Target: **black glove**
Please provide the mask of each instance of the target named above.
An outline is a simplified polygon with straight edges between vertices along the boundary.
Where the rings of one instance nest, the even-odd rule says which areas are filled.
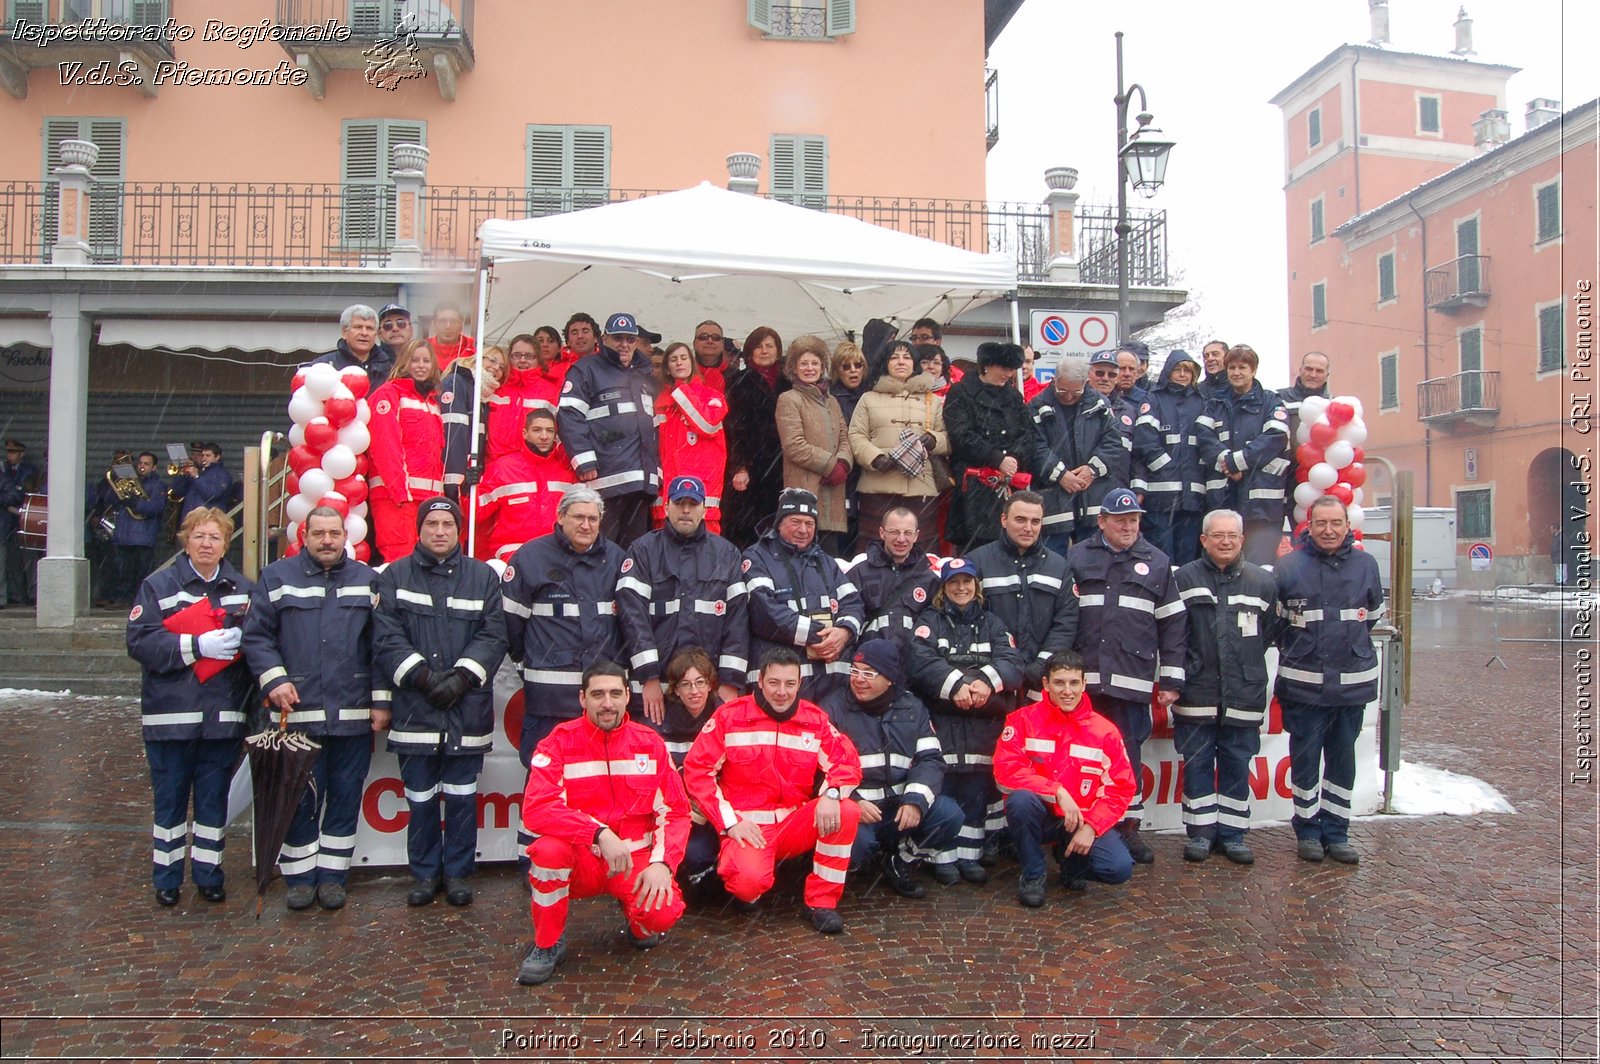
[[[406,686],[424,693],[429,692],[433,679],[431,671],[426,665],[419,665],[409,676],[406,681]]]
[[[483,471],[481,467],[475,463],[469,465],[464,474],[464,483],[468,488],[475,487],[480,483]]]
[[[871,468],[875,471],[881,473],[886,473],[890,472],[896,467],[893,458],[886,453],[876,456],[871,463]]]
[[[935,450],[937,443],[936,438],[930,433],[923,433],[920,439],[926,451],[931,455]]]
[[[456,704],[473,686],[475,681],[471,674],[460,668],[456,668],[444,674],[434,682],[427,695],[429,703],[436,709],[445,710]]]

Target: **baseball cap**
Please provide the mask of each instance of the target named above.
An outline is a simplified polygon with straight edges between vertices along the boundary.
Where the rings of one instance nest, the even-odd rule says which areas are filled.
[[[1133,513],[1145,513],[1134,494],[1129,488],[1114,488],[1106,495],[1102,503],[1101,512],[1108,515],[1119,515]]]
[[[609,335],[639,335],[640,329],[636,320],[631,314],[623,313],[615,313],[608,318],[605,327],[605,333]]]
[[[382,307],[379,312],[378,317],[380,322],[385,318],[396,314],[403,315],[409,320],[412,316],[408,309],[398,304],[391,303]]]
[[[668,502],[674,502],[683,499],[692,499],[697,502],[704,503],[706,499],[706,494],[704,484],[699,478],[688,475],[682,475],[675,478],[670,482],[668,492]]]
[[[946,582],[956,576],[965,575],[976,579],[981,579],[978,567],[973,561],[967,558],[952,558],[944,563],[941,568],[939,574],[941,582]]]
[[[1116,353],[1113,349],[1102,349],[1091,354],[1088,359],[1088,365],[1092,366],[1106,364],[1114,366],[1117,364]]]
[[[659,344],[662,340],[662,334],[646,329],[641,324],[638,328],[638,335],[643,339],[654,345]]]

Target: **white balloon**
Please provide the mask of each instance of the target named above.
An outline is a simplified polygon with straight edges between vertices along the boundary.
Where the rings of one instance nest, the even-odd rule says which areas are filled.
[[[1359,505],[1353,504],[1347,507],[1347,511],[1349,524],[1352,529],[1362,529],[1364,524],[1365,516],[1363,507]]]
[[[1310,442],[1310,432],[1313,421],[1306,419],[1302,415],[1302,419],[1297,428],[1296,433],[1296,439],[1298,444],[1306,444]]]
[[[486,561],[486,563],[499,576],[503,577],[505,571],[508,566],[506,562],[499,558],[491,558]]]
[[[318,401],[325,400],[332,396],[341,383],[338,371],[329,363],[317,363],[308,368],[306,372],[304,388]]]
[[[1338,471],[1331,465],[1326,462],[1321,462],[1312,466],[1308,472],[1307,482],[1324,491],[1338,481]],[[306,479],[302,477],[302,488]]]
[[[288,405],[288,413],[294,423],[301,426],[313,418],[323,414],[323,403],[310,394],[307,387],[303,386],[293,394]]]
[[[323,454],[320,468],[335,480],[341,480],[352,475],[357,468],[357,456],[349,447],[341,443],[334,446]]]
[[[1308,508],[1303,505],[1295,505],[1293,513],[1293,523],[1297,526],[1307,518]]]
[[[364,501],[350,508],[350,514],[366,518],[369,512],[368,502]]]
[[[1324,449],[1324,462],[1337,470],[1342,470],[1354,461],[1354,449],[1351,443],[1341,440],[1337,440]],[[326,457],[322,466],[327,469]]]
[[[290,522],[284,530],[284,544],[299,542],[300,533],[300,522],[302,519]]]
[[[1306,397],[1301,403],[1300,416],[1303,422],[1309,421],[1314,422],[1322,418],[1331,400],[1327,397],[1314,395]]]
[[[1293,495],[1295,506],[1301,509],[1307,507],[1323,494],[1321,490],[1308,482],[1302,482],[1295,487]]]
[[[1359,506],[1364,503],[1364,487],[1357,487],[1352,489],[1352,500],[1353,504]]]
[[[285,506],[286,515],[292,523],[298,523],[304,521],[314,503],[297,494],[286,501]]]
[[[310,501],[313,506],[325,495],[333,490],[333,478],[326,472],[320,469],[308,469],[300,478],[300,495]]]
[[[334,391],[329,398],[348,400],[354,400],[354,395],[341,378]]]
[[[345,519],[345,526],[350,543],[357,543],[365,541],[368,533],[367,521],[362,517],[352,513]]]
[[[355,421],[364,424],[369,423],[371,414],[370,407],[366,399],[362,398],[357,400],[356,407],[356,416]]]
[[[364,454],[370,445],[370,434],[366,425],[357,420],[349,423],[339,430],[337,443],[347,448],[355,455]]]
[[[1363,420],[1358,416],[1339,428],[1338,439],[1346,442],[1353,446],[1358,446],[1364,443],[1369,435]]]
[[[291,427],[288,434],[288,441],[291,447],[303,446],[305,443],[304,430],[304,423],[295,422]]]

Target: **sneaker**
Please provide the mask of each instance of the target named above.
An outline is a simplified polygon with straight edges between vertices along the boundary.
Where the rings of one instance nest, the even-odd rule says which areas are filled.
[[[1360,859],[1359,854],[1355,847],[1347,842],[1329,843],[1325,848],[1326,856],[1337,862],[1351,865],[1358,864]]]
[[[1023,907],[1032,908],[1039,908],[1043,906],[1045,899],[1045,876],[1041,876],[1034,878],[1020,878],[1018,885],[1018,900]]]
[[[318,902],[323,910],[339,910],[346,904],[346,888],[344,884],[330,882],[319,885],[316,892]]]
[[[1297,841],[1297,855],[1302,860],[1319,864],[1324,858],[1324,849],[1320,840],[1316,839],[1302,838]]]
[[[989,871],[979,861],[969,860],[959,860],[956,864],[959,877],[967,882],[975,884],[982,884],[989,881]]]
[[[1203,862],[1208,858],[1212,850],[1212,840],[1205,837],[1192,837],[1187,840],[1182,853],[1184,860],[1192,862]]]
[[[309,884],[298,884],[289,887],[286,894],[286,906],[288,910],[299,911],[308,909],[314,904],[316,893],[316,888]]]
[[[924,886],[916,879],[914,867],[905,861],[897,854],[886,854],[882,861],[883,877],[892,890],[903,897],[912,898],[923,898],[926,893]]]
[[[525,957],[519,969],[517,980],[520,985],[539,985],[549,980],[557,966],[564,962],[567,956],[567,946],[563,935],[554,946],[545,948],[534,946]]]
[[[935,881],[942,886],[953,885],[961,881],[960,871],[954,862],[936,863],[931,866],[931,872]]]
[[[827,935],[838,934],[844,930],[843,922],[836,909],[830,908],[817,908],[806,906],[802,910],[804,917],[808,919],[819,933]]]
[[[1249,865],[1254,863],[1253,851],[1243,839],[1231,839],[1220,844],[1224,856],[1231,862],[1242,865]]]
[[[448,903],[453,906],[462,907],[470,905],[473,899],[473,893],[468,880],[465,878],[445,877],[444,886]]]
[[[430,878],[423,880],[418,880],[407,896],[407,905],[413,907],[418,907],[432,904],[434,898],[441,888],[441,883],[437,878]]]
[[[1134,862],[1140,864],[1153,864],[1155,860],[1154,851],[1140,838],[1139,821],[1135,820],[1124,820],[1119,830],[1128,851]]]

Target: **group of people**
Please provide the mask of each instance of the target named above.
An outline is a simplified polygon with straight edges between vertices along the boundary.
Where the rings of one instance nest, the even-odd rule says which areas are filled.
[[[620,900],[633,944],[648,949],[683,911],[685,894],[720,888],[747,909],[771,889],[777,861],[810,856],[803,913],[822,934],[843,929],[837,905],[852,871],[880,876],[897,895],[924,896],[921,867],[939,884],[988,881],[1007,835],[1019,861],[1018,902],[1041,906],[1052,855],[1067,889],[1123,881],[1156,856],[1141,836],[1141,752],[1155,703],[1170,709],[1184,768],[1185,859],[1250,862],[1247,774],[1269,698],[1266,649],[1279,648],[1276,690],[1290,737],[1297,851],[1304,861],[1358,861],[1348,835],[1356,736],[1379,675],[1369,629],[1384,608],[1376,563],[1354,545],[1343,503],[1318,498],[1294,549],[1270,571],[1246,559],[1251,518],[1234,508],[1211,508],[1200,519],[1193,560],[1181,564],[1146,535],[1153,512],[1111,466],[1068,467],[1086,501],[1062,553],[1048,495],[1015,484],[1025,447],[982,456],[998,476],[992,526],[972,529],[978,544],[943,558],[925,551],[938,510],[913,493],[859,508],[868,548],[846,561],[825,550],[828,507],[817,491],[782,486],[756,538],[742,548],[710,526],[717,486],[697,474],[675,472],[658,492],[659,460],[637,479],[606,461],[629,452],[607,421],[638,412],[648,378],[611,346],[569,369],[557,405],[557,435],[567,426],[576,478],[554,498],[553,527],[511,551],[502,572],[462,552],[462,502],[438,493],[415,505],[412,548],[377,571],[350,557],[337,510],[317,508],[306,519],[306,551],[268,566],[254,585],[220,558],[232,526],[223,512],[201,507],[183,522],[184,556],[146,581],[129,617],[128,649],[144,666],[144,726],[155,794],[153,882],[161,905],[178,902],[186,852],[202,899],[225,898],[220,865],[226,782],[255,693],[324,747],[280,859],[291,909],[342,907],[363,781],[378,731],[398,755],[408,808],[409,904],[472,903],[478,775],[493,735],[492,680],[508,655],[521,677],[525,709],[518,747],[528,773],[520,828],[536,938],[517,975],[530,985],[548,980],[567,953],[564,928],[572,899],[607,892]],[[891,342],[882,399],[902,428],[884,439],[859,404],[846,433],[867,468],[948,451],[949,424]],[[196,634],[169,621],[203,599],[217,626]],[[613,315],[605,336],[636,336],[630,316]],[[1087,367],[1066,363],[1056,379],[1081,382]],[[659,503],[662,527],[638,530]]]

